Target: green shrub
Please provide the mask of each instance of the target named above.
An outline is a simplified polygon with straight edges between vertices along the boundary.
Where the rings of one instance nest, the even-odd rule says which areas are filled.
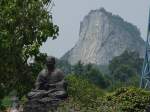
[[[144,91],[144,90],[131,87],[129,88],[121,88],[116,91],[110,95],[106,96],[105,101],[102,103],[106,106],[108,106],[108,105],[116,111],[114,112],[121,112],[119,111],[124,112],[144,112],[147,107],[150,103],[150,92]]]
[[[73,110],[83,112],[98,112],[100,111],[96,111],[97,104],[98,104],[100,100],[98,99],[102,96],[104,96],[104,91],[99,88],[85,79],[82,79],[81,77],[74,75],[69,75],[66,79],[68,82],[68,92],[69,96],[68,100],[62,103],[58,109],[62,111],[59,112],[70,112],[68,111]]]
[[[137,88],[132,87],[124,88],[117,89],[115,92],[109,93],[106,94],[104,91],[94,85],[90,83],[86,80],[81,78],[74,75],[71,75],[67,77],[67,80],[69,84],[68,87],[69,98],[58,107],[59,112],[70,112],[71,110],[76,112],[145,112],[146,108],[150,105],[150,92]]]
[[[81,78],[81,77],[73,75],[71,75],[67,77],[68,84],[69,84],[68,88],[68,92],[70,96],[74,98],[75,100],[79,100],[80,98],[80,102],[81,102],[88,106],[89,105],[93,103],[93,101],[94,101],[99,97],[104,95],[104,91],[99,88],[93,84],[86,80]]]

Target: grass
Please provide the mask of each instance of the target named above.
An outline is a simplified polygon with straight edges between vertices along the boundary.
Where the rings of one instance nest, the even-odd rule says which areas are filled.
[[[6,96],[2,101],[2,105],[7,108],[8,107],[10,107],[12,103],[11,98],[8,96]]]

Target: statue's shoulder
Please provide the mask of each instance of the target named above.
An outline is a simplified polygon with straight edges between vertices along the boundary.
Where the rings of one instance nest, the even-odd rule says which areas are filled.
[[[56,67],[55,72],[60,74],[64,74],[62,70],[58,68],[57,69]]]
[[[44,69],[40,71],[39,76],[40,77],[46,77],[47,73],[47,69]]]
[[[57,68],[55,70],[55,74],[58,76],[64,77],[64,73],[61,69]]]

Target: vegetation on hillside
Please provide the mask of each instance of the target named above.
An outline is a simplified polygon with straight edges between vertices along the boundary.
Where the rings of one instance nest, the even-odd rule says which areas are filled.
[[[67,78],[67,79],[69,83],[68,92],[69,92],[69,96],[68,100],[62,103],[59,107],[60,112],[69,112],[69,110],[73,110],[76,112],[145,112],[145,110],[149,107],[150,103],[150,92],[144,91],[144,90],[133,87],[121,88],[116,90],[115,92],[107,93],[103,90],[92,84],[86,80],[79,77],[75,75],[69,75]]]
[[[141,72],[143,63],[143,59],[140,58],[138,53],[136,52],[132,52],[126,51],[121,54],[121,55],[116,57],[110,62],[109,66],[110,74],[113,80],[113,84],[114,88],[116,88],[124,86],[126,87],[131,86],[139,87],[140,77]]]
[[[121,55],[114,58],[110,63],[108,69],[109,67],[109,74],[102,74],[97,66],[91,64],[85,65],[80,62],[73,66],[71,70],[73,70],[70,72],[78,75],[71,75],[67,76],[67,79],[69,83],[68,92],[69,90],[69,98],[67,101],[60,105],[59,110],[68,111],[71,109],[82,112],[145,112],[148,107],[149,109],[150,101],[150,92],[145,90],[139,89],[140,75],[142,64],[143,59],[139,57],[138,53],[134,52],[125,51],[125,52],[121,54]],[[105,88],[105,82],[107,86]],[[94,97],[93,95],[94,92]]]

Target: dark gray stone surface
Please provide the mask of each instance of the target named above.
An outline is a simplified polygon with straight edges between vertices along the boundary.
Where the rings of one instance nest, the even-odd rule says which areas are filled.
[[[66,99],[68,95],[67,94],[67,84],[64,78],[64,76],[63,72],[59,69],[55,68],[55,58],[53,57],[48,57],[46,61],[46,64],[47,68],[43,69],[39,74],[36,81],[35,85],[35,89],[34,89],[30,92],[29,92],[27,96],[28,100],[25,105],[23,111],[24,112],[49,112],[51,110],[53,112],[55,112],[56,111],[58,106],[60,102]]]

